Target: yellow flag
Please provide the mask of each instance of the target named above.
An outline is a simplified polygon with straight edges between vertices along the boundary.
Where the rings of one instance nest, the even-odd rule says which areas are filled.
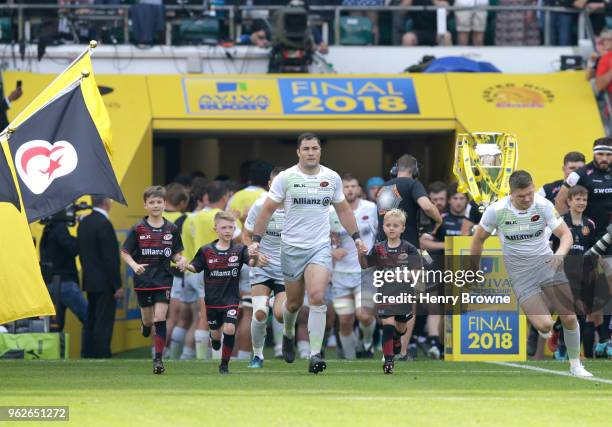
[[[110,128],[110,120],[105,106],[96,83],[93,72],[93,67],[91,61],[91,48],[88,49],[54,80],[23,110],[18,115],[9,125],[9,129],[16,129],[33,114],[63,93],[68,88],[85,75],[89,77],[81,79],[81,87],[87,108],[96,127],[108,154],[112,155],[111,148],[112,136]],[[95,44],[90,46],[95,48]]]
[[[24,208],[18,209],[14,204],[0,200],[0,223],[9,225],[3,231],[3,242],[4,246],[0,251],[0,324],[23,318],[56,314],[45,284],[42,277],[35,248],[26,217]],[[4,185],[11,185],[17,193],[15,172],[7,145],[4,141],[4,137],[0,137],[1,148],[0,153],[4,165],[8,165],[10,172],[10,183],[1,182]],[[21,206],[21,201],[17,200],[18,205]]]

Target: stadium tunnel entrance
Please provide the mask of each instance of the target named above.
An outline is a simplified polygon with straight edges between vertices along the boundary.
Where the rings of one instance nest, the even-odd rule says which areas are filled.
[[[209,180],[219,176],[224,176],[236,181],[241,181],[241,163],[257,159],[266,161],[272,164],[287,167],[296,163],[296,134],[291,133],[275,134],[240,135],[193,133],[155,132],[153,138],[153,183],[163,185],[169,183],[180,173],[204,172]],[[454,131],[428,131],[404,133],[385,133],[357,134],[346,131],[332,134],[321,133],[323,150],[322,163],[340,173],[350,172],[364,184],[371,176],[381,176],[388,180],[390,170],[397,158],[406,153],[412,154],[419,160],[421,173],[420,178],[425,184],[436,180],[448,181],[451,177],[454,149]]]

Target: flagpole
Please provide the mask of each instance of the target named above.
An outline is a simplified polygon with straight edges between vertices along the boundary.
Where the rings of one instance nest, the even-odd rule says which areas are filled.
[[[87,54],[93,54],[94,49],[97,47],[97,41],[91,40],[88,46],[77,58],[72,61],[70,65],[66,68],[49,84],[40,92],[42,94],[59,79],[69,70],[80,60]],[[30,115],[23,119],[22,123],[29,119],[33,115],[39,111],[46,106],[50,102],[57,98],[57,95],[43,105],[34,111],[30,113]],[[10,122],[8,126],[5,130],[0,132],[0,135],[7,133],[7,137],[17,129],[15,127],[11,127]],[[91,71],[88,70],[82,70],[82,75],[79,79],[72,83],[66,86],[67,87],[71,86],[83,77],[87,77]],[[31,102],[32,104],[37,100],[40,94]],[[20,118],[20,113],[13,121],[13,122]],[[57,93],[59,94],[63,93],[65,88]]]

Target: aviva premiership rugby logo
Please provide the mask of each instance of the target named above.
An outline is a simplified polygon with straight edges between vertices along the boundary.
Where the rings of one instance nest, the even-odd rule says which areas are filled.
[[[549,90],[540,86],[527,83],[523,84],[506,83],[489,87],[483,91],[482,95],[485,101],[494,105],[498,108],[543,108],[554,101],[555,95]]]
[[[270,105],[271,102],[269,97],[263,94],[254,93],[250,91],[247,83],[243,82],[215,82],[215,93],[201,95],[198,101],[199,107],[201,111],[221,111],[225,110],[246,111],[266,111]]]

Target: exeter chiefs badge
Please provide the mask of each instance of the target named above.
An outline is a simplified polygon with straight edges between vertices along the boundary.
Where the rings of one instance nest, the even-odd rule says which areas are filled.
[[[588,226],[583,226],[581,230],[581,231],[583,235],[584,236],[588,236],[590,234],[590,230]]]

